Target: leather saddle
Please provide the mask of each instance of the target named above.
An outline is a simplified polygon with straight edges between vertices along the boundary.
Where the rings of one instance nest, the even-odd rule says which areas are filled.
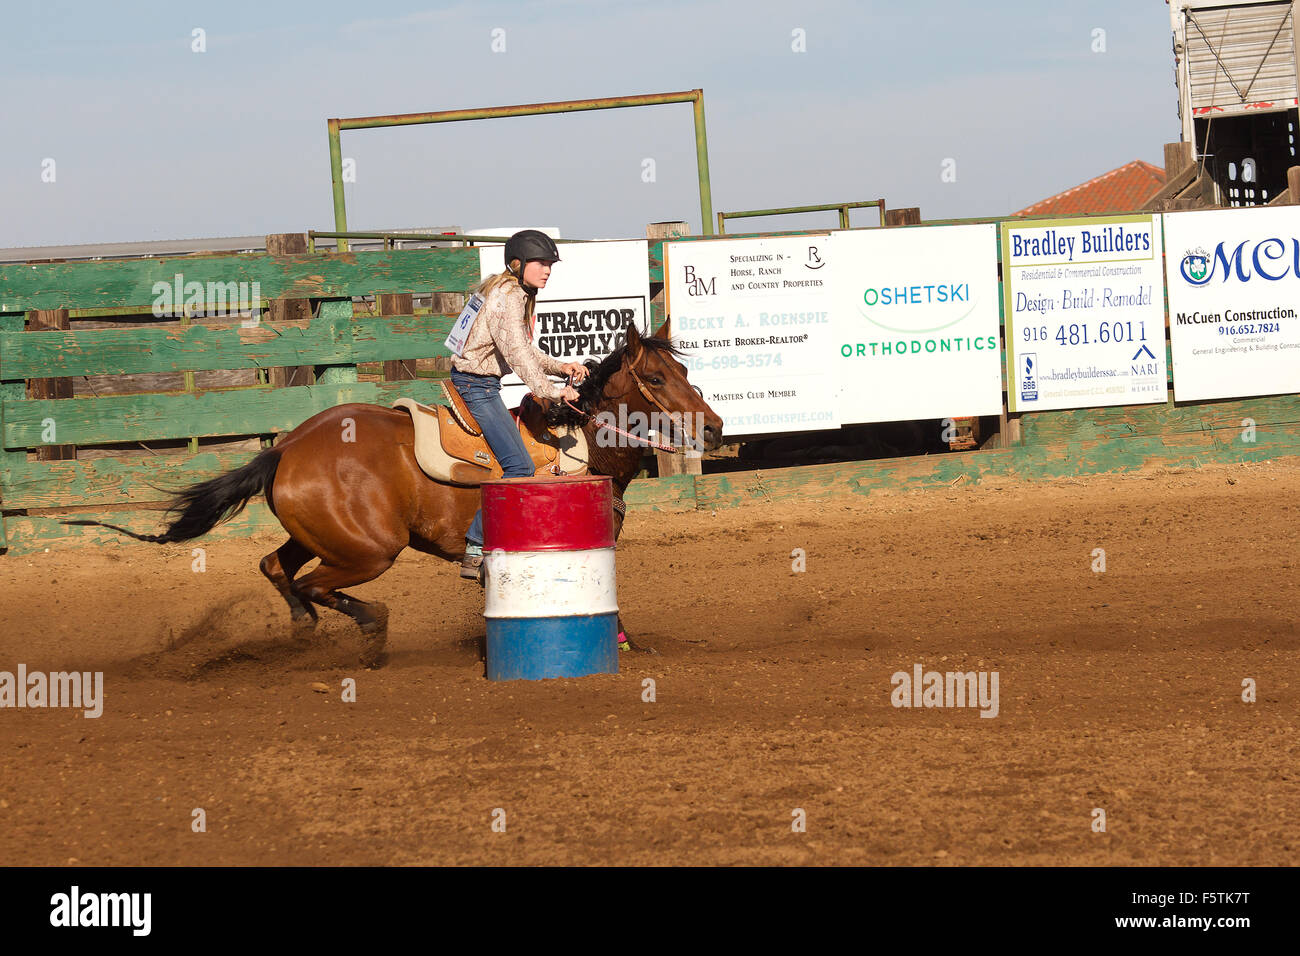
[[[411,415],[415,434],[414,450],[417,462],[426,475],[437,481],[465,486],[477,486],[484,481],[502,477],[503,472],[472,414],[450,381],[445,379],[441,385],[448,404],[430,407],[408,398],[398,399],[391,407],[403,409]],[[587,444],[585,435],[579,428],[549,429],[545,423],[542,407],[526,395],[515,415],[521,438],[530,455],[537,476],[587,474]]]

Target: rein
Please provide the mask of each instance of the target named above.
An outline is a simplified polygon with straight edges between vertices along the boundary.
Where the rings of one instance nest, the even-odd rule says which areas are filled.
[[[602,423],[600,427],[609,429],[617,434],[662,451],[673,453],[677,453],[680,448],[670,443],[660,443],[647,438],[636,436],[609,423]],[[671,421],[672,415],[649,391],[630,365],[627,369],[643,396],[667,416]],[[565,398],[564,404],[581,415],[590,416],[583,412]]]
[[[661,443],[634,435],[610,423],[601,423],[600,427],[605,428],[634,441],[642,443],[650,447],[667,452],[676,453],[679,448],[669,443]],[[587,415],[565,398],[564,402],[568,407],[582,415]]]

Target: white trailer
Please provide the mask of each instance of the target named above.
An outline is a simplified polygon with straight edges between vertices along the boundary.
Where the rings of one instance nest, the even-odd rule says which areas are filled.
[[[1228,206],[1264,204],[1286,189],[1286,168],[1296,164],[1297,98],[1297,35],[1294,25],[1300,0],[1167,0],[1170,11],[1183,142],[1193,144],[1195,157],[1215,182],[1215,204]]]

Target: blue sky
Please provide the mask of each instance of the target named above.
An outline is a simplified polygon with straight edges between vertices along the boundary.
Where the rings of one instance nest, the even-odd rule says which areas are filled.
[[[1004,215],[1136,158],[1162,165],[1162,144],[1179,139],[1167,5],[1159,0],[1093,0],[1089,2],[681,2],[632,3],[579,1],[446,3],[246,0],[102,3],[6,0],[0,40],[0,247],[254,234],[333,228],[326,127],[327,118],[704,89],[714,211],[885,198],[889,206],[919,206],[926,218]],[[684,218],[701,230],[690,106],[681,105],[343,133],[343,153],[356,161],[357,182],[348,186],[349,227],[554,225],[574,239],[642,236],[646,222]],[[763,221],[760,229],[832,226],[835,214]],[[206,31],[206,53],[190,51],[195,27]],[[505,29],[505,52],[492,52],[492,30]],[[41,182],[45,159],[55,160],[55,182]],[[791,50],[794,30],[806,35],[806,53]],[[641,181],[646,158],[655,160],[655,182]],[[941,179],[947,159],[955,161],[956,181]],[[1105,52],[1092,52],[1097,29],[1104,30]]]

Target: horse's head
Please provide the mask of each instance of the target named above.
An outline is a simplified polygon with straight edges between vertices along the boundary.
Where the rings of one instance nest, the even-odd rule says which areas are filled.
[[[601,423],[607,418],[642,438],[652,431],[676,445],[690,445],[699,450],[714,450],[722,444],[723,421],[704,400],[701,392],[689,383],[685,366],[674,357],[680,354],[670,341],[670,319],[651,337],[642,336],[633,325],[628,325],[626,342],[600,363],[588,361],[589,375],[578,389],[580,396],[579,405],[584,417],[593,416]]]

